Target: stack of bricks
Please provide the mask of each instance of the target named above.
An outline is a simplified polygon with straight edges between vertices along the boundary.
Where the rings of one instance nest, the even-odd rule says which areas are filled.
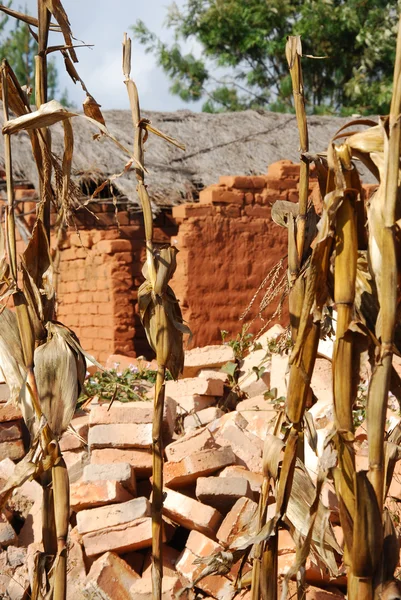
[[[263,446],[267,433],[272,431],[277,415],[274,405],[260,393],[238,403],[232,412],[223,412],[230,391],[225,374],[220,368],[227,362],[235,359],[230,346],[211,346],[186,352],[183,379],[167,382],[163,430],[165,445],[164,480],[163,539],[164,598],[194,599],[196,593],[213,600],[250,600],[252,594],[246,587],[240,593],[235,586],[241,560],[223,573],[216,573],[200,578],[202,571],[216,553],[226,551],[243,536],[253,532],[263,478]],[[86,413],[78,412],[71,422],[79,437],[66,432],[60,442],[71,480],[70,493],[71,516],[68,543],[68,600],[98,598],[106,600],[152,600],[151,570],[152,436],[153,401],[108,404],[94,398]],[[18,598],[28,597],[32,583],[32,564],[42,548],[42,491],[39,484],[33,481],[26,483],[11,496],[0,526],[0,596]],[[322,600],[344,600],[344,595],[334,588],[344,588],[345,576],[330,574],[320,562],[318,566],[309,557],[305,565],[305,580],[308,585],[307,597]],[[278,578],[281,586],[285,574],[295,561],[296,551],[294,540],[286,529],[278,531]],[[0,478],[2,482],[13,474],[15,465],[7,459],[0,462]],[[265,353],[269,343],[277,334],[277,326],[266,333],[261,343]],[[252,561],[244,561],[243,575],[249,575]],[[338,519],[338,505],[330,514],[331,520]],[[273,503],[268,507],[268,517],[273,516],[275,508]],[[14,583],[17,579],[19,594],[13,595]],[[305,523],[309,514],[309,506],[305,505]],[[17,512],[23,522],[18,529]]]

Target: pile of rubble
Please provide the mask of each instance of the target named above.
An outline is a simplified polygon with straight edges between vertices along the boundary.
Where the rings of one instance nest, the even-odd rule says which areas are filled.
[[[205,566],[200,560],[228,547],[237,536],[244,532],[255,514],[263,480],[262,469],[264,441],[277,416],[274,403],[263,395],[266,391],[277,387],[277,396],[285,395],[286,355],[266,353],[268,341],[279,333],[276,326],[261,339],[262,348],[251,353],[242,366],[240,385],[246,394],[229,413],[224,402],[229,391],[225,373],[220,370],[225,363],[235,360],[230,346],[213,346],[187,352],[183,378],[177,382],[167,381],[163,432],[165,444],[164,485],[164,562],[163,598],[210,598],[225,600],[250,598],[249,587],[237,592],[234,585],[240,566],[239,561],[228,573],[211,575],[198,579]],[[152,401],[107,404],[94,397],[86,412],[78,412],[72,422],[75,433],[67,432],[60,442],[71,480],[71,528],[69,537],[68,598],[74,599],[151,600],[151,545]],[[33,574],[35,554],[42,549],[42,487],[32,480],[14,492],[0,521],[0,596],[17,600],[27,597]],[[24,440],[21,416],[15,408],[1,404],[0,412],[0,486],[13,472]],[[319,357],[312,383],[318,401],[312,409],[318,436],[318,448],[332,424],[331,365],[327,359]],[[308,559],[305,573],[309,599],[326,600],[343,598],[345,579],[343,575],[333,577],[322,566]],[[288,530],[279,531],[278,575],[281,579],[295,560],[295,543]],[[338,525],[338,509],[332,488],[326,484],[322,500],[330,511],[330,517],[338,543],[342,544],[342,532]],[[312,479],[316,476],[317,457],[306,444],[306,464]],[[243,575],[250,574],[250,564],[245,564]],[[177,423],[181,424],[181,434],[177,434]]]

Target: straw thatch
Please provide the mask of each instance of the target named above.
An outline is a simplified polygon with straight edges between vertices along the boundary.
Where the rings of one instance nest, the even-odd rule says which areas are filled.
[[[267,165],[284,158],[299,162],[299,143],[295,115],[273,113],[264,111],[247,111],[239,113],[205,114],[184,110],[172,113],[146,112],[142,115],[150,119],[153,125],[186,145],[185,153],[152,134],[145,145],[145,163],[148,170],[147,183],[154,209],[167,208],[187,201],[196,200],[200,189],[217,181],[220,175],[260,174],[266,173]],[[80,118],[73,118],[75,142],[73,167],[76,178],[93,178],[98,182],[111,175],[122,171],[127,158],[109,139],[92,140],[92,135],[97,133],[94,127]],[[13,137],[13,167],[15,179],[30,180],[36,187],[37,175],[31,153],[28,135],[23,132]],[[328,140],[347,119],[313,116],[308,119],[310,138],[310,152],[323,151]],[[106,123],[111,133],[127,147],[132,147],[133,127],[129,111],[115,111],[104,112]],[[138,207],[135,173],[132,171],[113,181],[114,189],[131,203],[133,208]],[[53,149],[57,154],[62,154],[62,125],[54,125],[52,129]],[[3,139],[0,143],[0,156],[3,156]]]

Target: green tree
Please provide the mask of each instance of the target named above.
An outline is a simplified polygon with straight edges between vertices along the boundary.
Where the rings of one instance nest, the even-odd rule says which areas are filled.
[[[174,4],[169,7],[166,26],[174,32],[174,42],[168,45],[150,31],[142,21],[137,21],[133,29],[135,37],[152,53],[172,81],[171,91],[187,101],[205,99],[203,110],[210,112],[261,107],[284,111],[292,110],[291,85],[285,55],[286,35],[302,35],[304,83],[309,112],[320,112],[349,114],[355,112],[367,114],[387,112],[391,96],[391,84],[400,0],[188,0],[181,10]],[[183,51],[183,46],[196,43],[200,51],[196,53]]]

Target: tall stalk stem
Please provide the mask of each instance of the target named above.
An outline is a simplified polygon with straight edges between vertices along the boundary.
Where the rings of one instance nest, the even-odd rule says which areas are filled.
[[[153,558],[152,569],[152,579],[153,597],[159,600],[162,596],[162,579],[163,575],[162,554],[162,545],[163,537],[162,520],[163,498],[163,444],[162,431],[163,415],[165,392],[165,374],[166,370],[165,366],[160,365],[158,369],[156,382],[152,436],[153,474],[152,517],[152,554]]]

